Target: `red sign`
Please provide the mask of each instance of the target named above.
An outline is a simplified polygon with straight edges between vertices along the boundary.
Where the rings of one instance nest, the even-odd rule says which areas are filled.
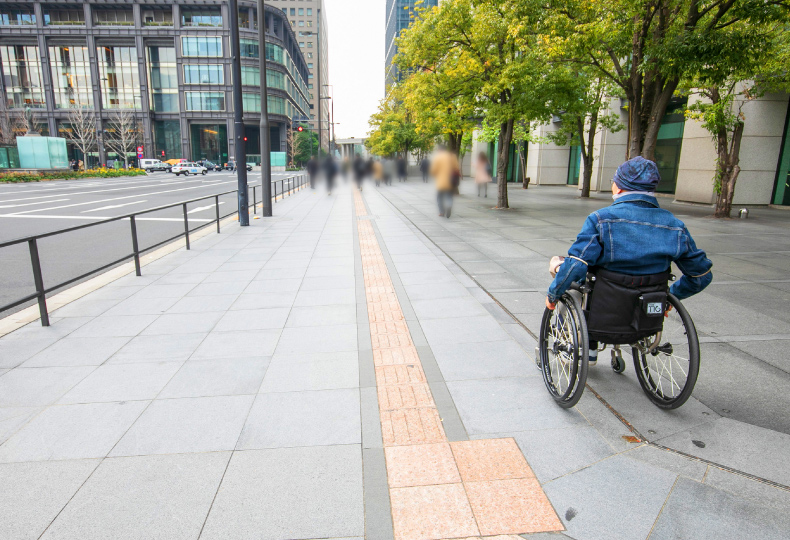
[[[137,148],[137,152],[140,153],[144,152],[143,151],[143,146],[138,146]]]
[[[161,152],[162,157],[165,157],[165,152],[163,149]]]

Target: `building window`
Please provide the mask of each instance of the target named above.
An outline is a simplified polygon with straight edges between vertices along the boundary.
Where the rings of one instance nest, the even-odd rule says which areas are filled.
[[[60,46],[49,48],[49,52],[53,87],[56,108],[73,108],[92,107],[93,103],[91,86],[89,54],[86,46]]]
[[[309,73],[308,75],[308,79],[313,79],[313,73]]]
[[[45,99],[43,89],[40,58],[38,52],[38,48],[34,46],[1,46],[0,51],[2,61],[8,108],[23,108],[27,106],[34,108],[45,108]]]
[[[258,67],[248,66],[241,66],[241,77],[243,86],[253,86],[260,87],[260,71]]]
[[[305,26],[304,21],[300,20],[298,23],[299,28],[300,27],[304,27]]]
[[[789,106],[785,124],[785,130],[780,151],[779,167],[777,168],[775,185],[772,204],[790,206],[790,108]]]
[[[19,25],[36,25],[35,13],[31,10],[9,9],[4,8],[0,14],[0,25],[6,26],[10,25],[14,26]]]
[[[267,95],[267,109],[269,114],[273,114],[286,115],[286,111],[285,102],[284,98],[277,96]]]
[[[295,27],[296,23],[296,21],[295,20],[291,20],[290,23],[292,27]]]
[[[100,26],[134,26],[133,9],[110,9],[94,6],[93,9],[93,20],[95,25]]]
[[[187,57],[222,57],[222,42],[220,37],[182,37],[182,56]]]
[[[83,9],[49,9],[44,12],[44,24],[48,26],[64,26],[83,25],[85,24],[84,11]]]
[[[312,8],[307,8],[307,16],[312,16],[312,10],[313,12]]]
[[[148,47],[148,53],[149,73],[151,93],[151,108],[156,112],[179,112],[179,101],[175,47]]]
[[[154,6],[144,6],[142,12],[143,26],[158,26],[173,27],[173,22],[172,9],[168,6],[164,7]]]
[[[244,92],[243,95],[243,108],[244,112],[256,113],[260,113],[261,109],[260,105],[261,95],[260,93],[248,93]],[[271,97],[268,98],[271,100]]]
[[[181,20],[182,26],[201,27],[222,27],[222,19],[221,12],[219,7],[184,8],[181,11]]]
[[[278,45],[271,43],[266,42],[266,58],[267,60],[276,62],[284,65],[284,52],[282,48]]]
[[[308,63],[308,67],[309,69],[313,69],[313,63]]]
[[[224,84],[224,72],[223,65],[212,64],[210,65],[196,65],[184,65],[184,84]]]
[[[313,26],[312,21],[308,20],[306,23],[307,27],[311,27]]]
[[[223,123],[221,124],[190,124],[192,160],[207,159],[215,163],[226,163],[228,160],[228,148],[227,125]]]
[[[267,88],[273,88],[282,90],[286,90],[285,80],[285,75],[281,72],[267,69]]]
[[[136,51],[135,47],[120,46],[120,47],[97,47],[103,106],[109,108],[140,108],[140,89]]]
[[[162,160],[182,158],[182,153],[180,123],[178,120],[162,120],[158,121],[154,121],[154,157]]]
[[[307,54],[307,58],[310,59],[314,58],[313,57],[313,53],[312,52],[308,52]]]
[[[298,8],[298,15],[300,16],[304,16],[304,8]]]
[[[299,45],[302,49],[305,45],[305,43],[303,42],[299,42]]]
[[[225,96],[224,92],[185,92],[185,111],[225,111]]]
[[[240,39],[240,53],[242,58],[259,58],[259,43],[257,40],[247,39]]]
[[[240,28],[249,28],[249,21],[250,23],[249,14],[249,9],[245,8],[239,9],[238,23]]]
[[[294,8],[290,8],[290,16],[296,16],[296,9]]]

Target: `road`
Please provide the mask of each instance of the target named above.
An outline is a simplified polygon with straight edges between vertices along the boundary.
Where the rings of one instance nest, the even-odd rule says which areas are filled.
[[[159,172],[139,177],[53,181],[21,184],[0,184],[0,242],[67,228],[148,209],[234,190],[237,182],[235,173],[211,172],[204,176],[177,177],[171,173]],[[109,263],[131,253],[131,240],[128,219],[40,240],[38,244],[45,286],[62,282]],[[0,305],[4,305],[33,292],[33,281],[27,244],[0,248]],[[177,207],[152,213],[138,219],[137,224],[140,248],[150,246],[183,232],[183,210]],[[215,217],[214,200],[194,202],[187,207],[191,229],[209,222]],[[220,211],[223,216],[236,211],[237,197],[232,193],[220,197]],[[248,185],[260,185],[260,172],[249,172]],[[279,181],[296,173],[273,173],[272,177],[280,192]],[[0,318],[24,307],[20,307],[0,313]]]

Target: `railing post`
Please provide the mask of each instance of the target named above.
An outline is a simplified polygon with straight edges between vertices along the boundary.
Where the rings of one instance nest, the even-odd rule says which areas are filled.
[[[34,278],[34,282],[36,289],[42,326],[50,326],[44,289],[43,279],[40,262],[36,239],[28,240]]]
[[[257,206],[256,191],[256,187],[258,187],[254,185],[253,188],[253,208],[254,214],[257,214]]]
[[[219,195],[215,195],[215,208],[217,227],[217,232],[219,235],[220,231],[220,221],[219,200]]]
[[[182,204],[184,219],[184,224],[186,244],[186,249],[190,251],[189,230],[187,210],[187,203]]]
[[[135,266],[136,276],[141,277],[141,270],[139,254],[139,250],[137,233],[135,216],[131,216],[130,219],[131,233]]]

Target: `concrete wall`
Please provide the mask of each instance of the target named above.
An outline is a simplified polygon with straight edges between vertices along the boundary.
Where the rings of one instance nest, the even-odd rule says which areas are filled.
[[[602,114],[609,114],[613,112],[619,115],[623,127],[620,131],[614,132],[604,130],[597,135],[594,150],[595,158],[593,167],[594,171],[591,181],[591,191],[600,191],[604,192],[610,190],[615,171],[625,160],[628,139],[627,130],[628,115],[626,110],[621,108],[619,98],[610,99],[609,108]]]
[[[544,185],[563,185],[567,184],[568,166],[570,151],[570,146],[558,146],[552,143],[530,143],[528,151],[527,174],[533,184]],[[559,123],[551,123],[537,128],[535,135],[542,138],[546,134],[556,131],[559,127]]]

